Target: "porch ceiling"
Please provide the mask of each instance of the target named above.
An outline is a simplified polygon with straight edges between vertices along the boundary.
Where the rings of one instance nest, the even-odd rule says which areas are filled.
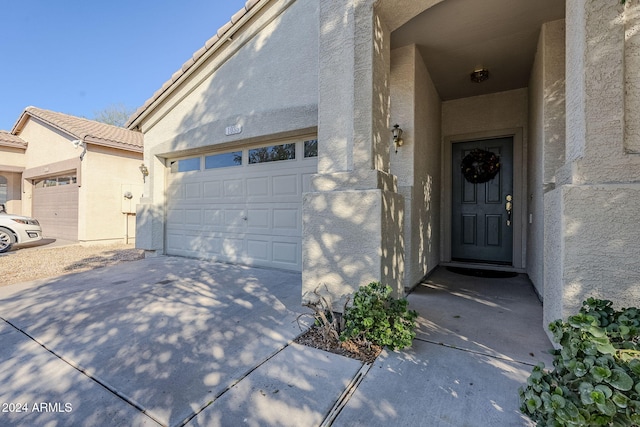
[[[538,37],[542,23],[565,18],[565,0],[445,0],[420,14],[392,33],[391,38],[392,49],[412,44],[417,45],[441,98],[448,100],[520,88],[527,86],[536,50]],[[476,68],[488,68],[491,77],[481,84],[470,82],[470,73]]]

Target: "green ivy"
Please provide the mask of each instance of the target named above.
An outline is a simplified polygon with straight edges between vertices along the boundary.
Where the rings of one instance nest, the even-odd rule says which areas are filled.
[[[415,336],[415,321],[418,313],[407,308],[408,303],[406,299],[396,299],[392,297],[392,290],[390,286],[385,286],[378,282],[372,282],[366,286],[362,286],[353,296],[353,304],[345,309],[344,316],[344,329],[339,339],[344,341],[350,339],[363,341],[383,346],[387,346],[393,349],[400,349],[410,346]]]
[[[554,369],[550,372],[544,370],[544,363],[534,367],[525,387],[520,389],[521,410],[540,426],[640,426],[640,310],[634,307],[615,311],[611,301],[589,298],[583,305],[578,314],[569,317],[566,322],[558,320],[549,325],[555,341],[562,346],[560,350],[552,350]]]

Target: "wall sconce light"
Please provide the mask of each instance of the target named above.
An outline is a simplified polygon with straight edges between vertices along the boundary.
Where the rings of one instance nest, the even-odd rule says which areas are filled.
[[[398,124],[395,124],[391,130],[396,154],[398,151],[398,147],[402,146],[403,142],[402,137],[403,131],[399,126]]]
[[[149,171],[145,164],[143,163],[142,163],[139,168],[139,169],[142,174],[143,178],[143,182],[146,182],[146,177],[149,176]]]
[[[80,147],[83,147],[83,150],[81,154],[80,155],[80,161],[82,161],[87,151],[87,147],[85,142],[81,140],[78,139],[76,140],[71,141],[71,143],[74,147],[76,149]]]
[[[489,77],[489,70],[484,68],[480,68],[482,69],[477,69],[473,71],[470,75],[470,80],[475,83],[480,83],[486,81]]]

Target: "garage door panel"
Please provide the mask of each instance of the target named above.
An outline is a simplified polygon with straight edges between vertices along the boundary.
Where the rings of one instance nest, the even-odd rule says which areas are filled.
[[[183,198],[168,198],[167,243],[167,254],[201,257],[224,262],[234,262],[300,271],[302,267],[301,258],[302,210],[302,192],[311,189],[311,178],[317,169],[317,162],[313,159],[297,160],[244,165],[231,168],[209,169],[203,171],[171,174],[168,185],[177,196],[182,192]],[[176,190],[178,181],[182,190]]]
[[[224,209],[205,209],[203,217],[203,224],[206,228],[206,226],[223,226],[224,222]]]
[[[41,188],[34,188],[32,205],[33,209],[32,216],[38,220],[42,226],[43,234],[46,237],[74,240],[78,240],[78,215],[79,187],[76,185],[65,185]]]
[[[198,181],[194,183],[186,183],[185,186],[185,197],[187,200],[192,199],[200,199],[201,197],[201,185]]]
[[[244,232],[246,227],[245,214],[245,209],[229,208],[224,210],[224,223],[225,227],[231,231]]]
[[[270,230],[270,210],[267,208],[247,208],[247,222],[248,232],[262,232]]]
[[[299,175],[292,174],[294,175],[281,175],[272,177],[273,187],[273,197],[282,196],[301,196],[298,183]]]
[[[226,180],[223,182],[224,196],[228,198],[242,198],[245,196],[244,192],[243,179],[234,179],[232,180]]]
[[[170,208],[172,209],[168,209],[167,214],[167,224],[172,226],[175,225],[183,225],[184,223],[184,210],[182,209]]]
[[[274,232],[282,232],[299,231],[300,225],[300,210],[297,208],[274,208],[273,211],[273,226]]]
[[[203,183],[203,199],[220,199],[222,195],[222,181],[207,181]]]
[[[299,244],[294,242],[273,242],[273,259],[275,262],[292,265],[297,265],[299,261],[299,254],[301,253],[301,249]]]
[[[269,248],[270,244],[268,240],[258,240],[254,238],[252,239],[248,239],[247,244],[247,249],[248,257],[253,260],[266,262],[270,260]]]
[[[252,197],[270,197],[269,182],[268,177],[258,177],[256,178],[247,178],[247,196]]]
[[[202,214],[201,209],[186,209],[185,212],[185,225],[193,225],[202,226]]]
[[[183,186],[181,182],[174,182],[167,187],[167,199],[170,200],[180,200],[184,198],[183,195]]]

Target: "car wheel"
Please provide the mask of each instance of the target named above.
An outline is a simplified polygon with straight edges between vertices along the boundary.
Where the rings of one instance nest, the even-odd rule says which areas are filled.
[[[16,242],[15,238],[12,232],[4,228],[0,228],[0,253],[3,253],[9,251],[14,243]]]

